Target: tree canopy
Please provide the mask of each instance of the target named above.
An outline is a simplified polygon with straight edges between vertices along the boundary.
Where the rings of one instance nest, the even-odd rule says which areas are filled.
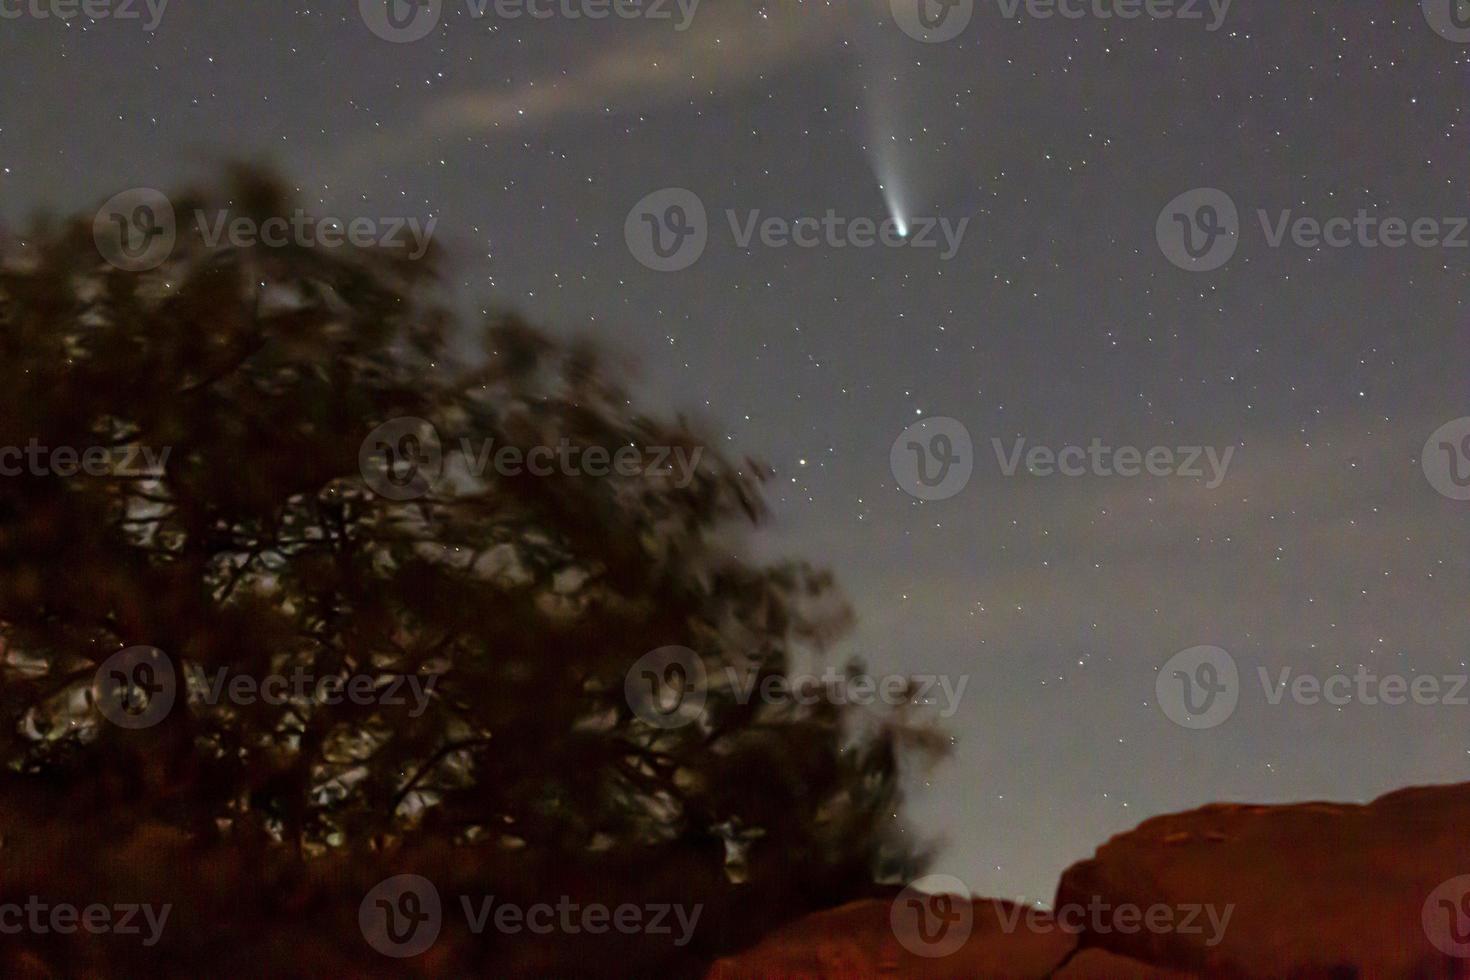
[[[183,221],[171,253],[155,270],[125,271],[100,260],[91,217],[39,223],[0,257],[0,444],[41,454],[0,478],[0,635],[4,644],[0,745],[7,766],[3,832],[53,842],[163,835],[184,853],[253,855],[230,874],[270,876],[272,867],[336,867],[327,879],[371,881],[432,848],[446,868],[503,890],[584,887],[613,894],[662,882],[728,913],[670,968],[683,973],[785,918],[862,893],[874,880],[907,877],[924,859],[897,822],[905,749],[931,754],[941,741],[900,711],[881,715],[830,702],[771,704],[731,688],[724,667],[766,678],[828,654],[852,620],[828,573],[801,562],[761,563],[746,557],[746,533],[765,519],[760,463],[731,459],[693,424],[638,413],[606,354],[590,341],[561,341],[509,314],[470,329],[454,311],[437,249],[418,259],[387,249],[211,244]],[[653,649],[692,649],[706,667],[699,718],[677,727],[651,724],[624,695],[629,671]],[[218,185],[171,195],[177,213],[226,213],[259,223],[297,207],[278,177],[238,165]],[[486,455],[510,446],[524,460],[537,446],[696,461],[677,480],[667,467],[607,473],[485,466]],[[173,672],[173,701],[154,723],[133,727],[108,721],[107,698],[138,714],[159,691],[127,684]],[[221,696],[221,682],[306,677],[283,698]],[[163,658],[139,675],[136,655],[109,688],[108,659],[138,646]],[[362,680],[364,698],[320,698],[320,679]],[[465,945],[467,962],[507,965],[520,953]],[[72,473],[58,447],[108,462]],[[567,961],[535,961],[574,974]]]

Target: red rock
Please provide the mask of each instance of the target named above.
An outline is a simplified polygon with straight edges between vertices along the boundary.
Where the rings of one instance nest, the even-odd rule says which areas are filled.
[[[709,980],[837,980],[884,977],[1004,980],[1051,977],[1055,980],[1183,980],[1189,978],[1323,980],[1431,980],[1470,977],[1470,784],[1401,790],[1368,804],[1219,805],[1152,819],[1102,845],[1094,857],[1067,870],[1058,888],[1054,915],[1026,913],[1009,903],[970,899],[974,930],[949,956],[920,957],[896,935],[890,914],[899,895],[860,901],[808,917],[778,931],[753,948],[716,964]],[[930,910],[952,914],[956,905]]]
[[[1073,950],[1074,938],[1054,926],[1048,915],[1035,913],[1029,921],[1041,928],[1028,928],[1023,911],[1011,903],[980,899],[971,901],[974,927],[966,943],[956,953],[928,959],[906,949],[895,935],[889,919],[894,898],[862,900],[809,916],[776,932],[745,953],[716,962],[707,980],[864,980],[868,978],[900,977],[930,980],[1041,980]],[[1101,951],[1087,951],[1067,966],[1055,980],[1186,980],[1185,976],[1144,966]]]
[[[1074,865],[1062,877],[1055,904],[1085,905],[1096,896],[1109,904],[1234,906],[1219,941],[1211,945],[1208,925],[1203,933],[1086,931],[1081,945],[1212,977],[1335,978],[1426,980],[1470,976],[1470,927],[1470,879],[1445,885],[1459,875],[1470,875],[1470,784],[1402,790],[1367,805],[1316,803],[1279,806],[1218,805],[1153,819],[1101,846],[1093,859]],[[1451,914],[1467,941],[1456,948],[1448,937]],[[1427,930],[1432,928],[1449,951],[1436,948]]]

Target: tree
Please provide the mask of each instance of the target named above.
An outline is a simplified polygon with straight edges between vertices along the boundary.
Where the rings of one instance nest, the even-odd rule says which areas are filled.
[[[181,221],[176,243],[157,269],[127,272],[99,260],[92,219],[38,224],[0,268],[0,446],[26,450],[1,457],[0,626],[6,650],[0,703],[11,815],[63,814],[72,829],[105,821],[115,834],[167,827],[191,847],[264,855],[256,864],[351,860],[381,870],[422,848],[454,845],[456,865],[513,892],[580,880],[614,895],[641,877],[742,912],[700,937],[698,957],[727,950],[781,919],[864,892],[874,879],[906,876],[923,858],[897,836],[902,751],[937,749],[936,736],[899,713],[875,718],[827,701],[806,705],[743,700],[723,668],[774,677],[829,649],[851,620],[827,573],[798,562],[761,566],[741,556],[741,532],[764,519],[759,463],[729,460],[687,423],[639,415],[594,344],[556,341],[511,315],[491,317],[472,344],[442,297],[437,251],[416,260],[390,249],[218,245]],[[656,723],[668,701],[630,702],[624,686],[650,651],[675,645],[698,653],[703,711],[678,727]],[[238,165],[221,188],[174,195],[175,213],[243,217],[258,226],[297,207],[275,176]],[[284,697],[235,695],[270,676],[305,680]],[[640,472],[591,474],[626,446]],[[149,713],[171,675],[174,701],[156,720]],[[549,470],[528,465],[536,446],[561,454]],[[108,707],[153,724],[110,724]],[[685,469],[648,468],[663,453]]]

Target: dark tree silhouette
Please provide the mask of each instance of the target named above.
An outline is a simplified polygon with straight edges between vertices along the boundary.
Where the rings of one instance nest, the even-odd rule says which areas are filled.
[[[421,968],[683,975],[783,920],[913,872],[923,860],[898,828],[901,756],[937,752],[941,740],[901,712],[876,715],[836,704],[742,704],[722,668],[779,676],[827,650],[850,621],[827,573],[800,563],[761,565],[742,556],[742,532],[763,519],[758,463],[729,460],[689,425],[639,415],[594,345],[559,342],[512,317],[495,317],[473,338],[448,310],[435,251],[417,261],[391,249],[211,246],[186,218],[199,209],[262,221],[297,207],[275,177],[237,166],[221,188],[174,195],[181,234],[168,260],[152,272],[122,272],[99,259],[91,218],[39,225],[5,253],[0,278],[0,447],[108,447],[107,473],[66,476],[28,466],[0,479],[0,632],[5,646],[0,741],[6,762],[0,832],[39,869],[49,848],[67,849],[99,870],[86,886],[111,894],[133,881],[177,896],[186,922],[155,950],[126,952],[164,970],[219,953],[230,928],[283,937],[312,928],[353,967],[312,958],[295,943],[254,940],[277,975],[393,969],[355,937],[356,895],[388,872],[428,867],[453,883],[532,901],[567,891],[592,896],[660,893],[709,907],[690,948],[587,937],[557,947],[453,936]],[[472,472],[485,442],[500,447],[667,447],[704,452],[687,483],[662,473],[591,475]],[[692,648],[709,668],[706,705],[697,722],[666,730],[641,720],[623,695],[626,673],[648,651],[671,644]],[[98,713],[97,667],[119,650],[139,644],[162,650],[178,677],[177,700],[158,724],[131,730]],[[377,692],[408,679],[429,687],[428,705],[210,699],[205,691],[221,670],[228,676],[371,677]],[[443,476],[410,500],[377,493],[378,464],[414,442],[364,443],[380,424],[409,416],[432,424],[442,448]],[[28,950],[29,964],[98,969],[53,943]],[[142,473],[125,465],[141,446],[156,454]],[[194,876],[142,866],[190,861]]]

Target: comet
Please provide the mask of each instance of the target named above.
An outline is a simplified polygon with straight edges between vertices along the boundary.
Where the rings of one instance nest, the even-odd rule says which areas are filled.
[[[895,224],[898,234],[905,239],[909,236],[909,223],[904,213],[899,194],[895,191],[890,191],[886,184],[880,182],[879,189],[883,195],[888,212]]]
[[[863,149],[888,213],[901,237],[908,238],[912,227],[911,210],[916,190],[909,176],[916,172],[913,148],[907,134],[910,122],[906,117],[905,100],[906,88],[899,59],[887,37],[868,37],[870,48],[864,60],[865,83],[863,89],[865,139]]]

